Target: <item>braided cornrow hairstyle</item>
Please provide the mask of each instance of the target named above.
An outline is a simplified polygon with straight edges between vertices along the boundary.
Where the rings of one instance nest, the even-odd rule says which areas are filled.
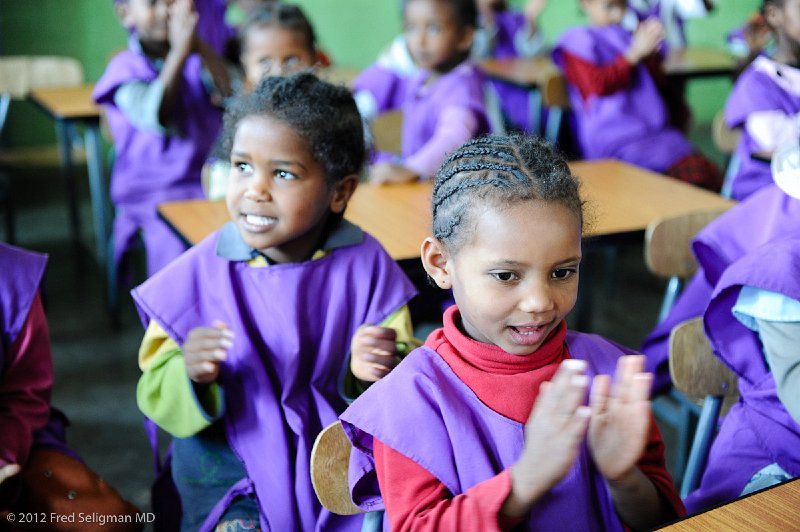
[[[469,238],[471,231],[471,221],[477,206],[488,202],[502,206],[528,200],[536,200],[559,203],[574,213],[583,225],[583,203],[579,196],[579,180],[572,175],[565,158],[544,140],[533,136],[515,134],[506,136],[493,135],[479,138],[468,142],[452,153],[442,165],[436,176],[432,200],[432,234],[454,254]]]

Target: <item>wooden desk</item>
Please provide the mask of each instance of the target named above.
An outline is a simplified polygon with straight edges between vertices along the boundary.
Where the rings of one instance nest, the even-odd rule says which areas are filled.
[[[682,49],[674,49],[670,51],[665,60],[664,65],[665,72],[668,76],[676,78],[697,78],[721,76],[725,77],[733,75],[736,67],[736,63],[733,57],[726,51],[713,48],[689,47]]]
[[[108,205],[108,193],[104,172],[100,133],[100,109],[93,102],[91,96],[93,84],[87,84],[73,87],[58,87],[33,89],[27,97],[55,121],[62,163],[62,170],[68,183],[73,238],[77,240],[80,234],[80,219],[77,204],[77,196],[72,167],[72,133],[76,124],[82,124],[84,128],[84,141],[87,154],[87,163],[93,216],[97,258],[101,266],[105,268],[105,260],[108,252],[107,247],[111,224],[111,214]]]
[[[582,179],[582,196],[587,202],[588,225],[586,235],[594,241],[624,238],[641,238],[648,224],[659,217],[689,212],[702,209],[724,208],[734,205],[733,201],[681,182],[619,161],[603,160],[570,163],[573,172]],[[346,217],[375,236],[395,259],[399,260],[419,257],[421,242],[430,232],[430,201],[432,184],[429,182],[386,186],[378,186],[364,183],[359,186],[347,208]],[[161,204],[159,208],[160,215],[190,244],[196,243],[230,219],[223,201],[194,200]]]
[[[781,531],[800,530],[800,479],[795,479],[733,501],[727,504],[669,525],[661,529],[672,532],[690,531],[695,532],[700,531],[715,532],[723,530],[771,531]]]

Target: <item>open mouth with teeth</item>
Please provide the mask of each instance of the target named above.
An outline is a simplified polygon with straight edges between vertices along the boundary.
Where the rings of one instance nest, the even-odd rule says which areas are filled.
[[[277,223],[277,218],[252,214],[245,214],[244,218],[246,225],[255,228],[264,228],[269,227]]]

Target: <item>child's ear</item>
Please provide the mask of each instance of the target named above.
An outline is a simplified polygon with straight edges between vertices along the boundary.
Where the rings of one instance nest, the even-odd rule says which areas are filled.
[[[462,31],[462,35],[460,40],[458,44],[459,51],[464,52],[468,52],[471,50],[473,43],[475,31],[475,27],[467,26]]]
[[[358,184],[359,179],[358,175],[353,174],[345,177],[334,185],[330,203],[330,212],[337,214],[343,213]]]
[[[783,17],[784,13],[782,8],[778,6],[776,2],[769,2],[764,7],[764,19],[769,27],[774,30],[776,28],[781,26],[783,22]]]
[[[421,248],[421,261],[426,272],[439,288],[450,289],[452,286],[451,276],[447,268],[448,264],[449,256],[445,247],[440,241],[432,236],[428,236],[423,242]]]

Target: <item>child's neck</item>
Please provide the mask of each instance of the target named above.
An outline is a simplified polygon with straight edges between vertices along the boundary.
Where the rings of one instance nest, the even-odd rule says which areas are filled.
[[[778,62],[794,67],[800,67],[800,43],[795,42],[783,37],[778,36],[777,49],[773,55],[773,59]]]
[[[456,68],[462,63],[468,59],[469,55],[467,54],[458,54],[445,63],[429,71],[433,74],[429,78],[428,83],[442,76],[447,74]]]

